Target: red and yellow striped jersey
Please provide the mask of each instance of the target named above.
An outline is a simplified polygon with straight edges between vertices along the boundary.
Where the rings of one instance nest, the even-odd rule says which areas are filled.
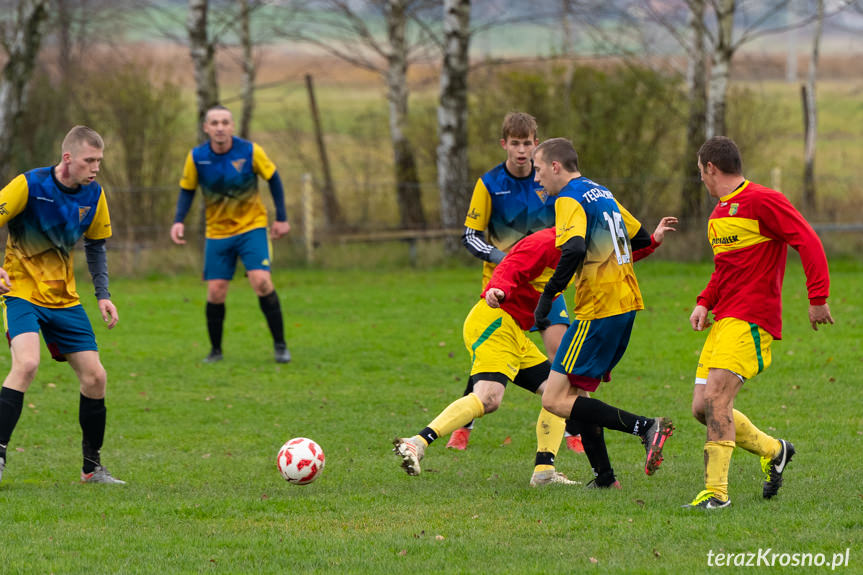
[[[707,286],[697,298],[697,303],[713,311],[716,320],[731,317],[756,324],[776,338],[781,340],[782,312],[781,292],[786,263],[788,244],[799,252],[807,280],[808,296],[812,305],[824,305],[829,294],[829,274],[826,256],[819,238],[810,225],[782,193],[745,180],[737,190],[721,198],[711,214],[708,223],[708,238],[714,253],[715,269]]]

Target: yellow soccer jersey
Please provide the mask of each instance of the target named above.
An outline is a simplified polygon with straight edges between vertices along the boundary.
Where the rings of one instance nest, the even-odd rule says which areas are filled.
[[[586,178],[580,177],[569,182],[559,194],[555,205],[556,217],[556,246],[560,247],[575,236],[584,237],[587,251],[583,263],[576,273],[574,306],[573,311],[578,320],[597,319],[643,309],[643,302],[632,264],[632,251],[629,239],[640,230],[641,224],[624,208],[614,198],[610,191]]]
[[[231,149],[223,154],[214,153],[208,141],[191,150],[186,159],[180,185],[183,189],[194,190],[200,185],[204,196],[206,215],[206,237],[213,239],[229,237],[267,226],[268,221],[266,209],[257,188],[257,175],[269,180],[276,171],[276,167],[259,145],[234,137]]]
[[[9,235],[7,241],[4,267],[10,276],[11,290],[7,295],[24,299],[34,304],[51,308],[64,308],[77,305],[79,301],[73,269],[73,247],[82,236],[92,239],[103,239],[111,236],[111,223],[104,191],[98,183],[94,182],[73,191],[60,187],[53,174],[53,167],[36,169],[18,176],[0,191],[0,225],[8,224]]]

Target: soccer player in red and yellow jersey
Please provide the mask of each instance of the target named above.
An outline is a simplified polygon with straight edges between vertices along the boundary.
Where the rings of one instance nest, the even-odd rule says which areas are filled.
[[[771,364],[771,341],[781,339],[781,294],[788,244],[799,252],[807,280],[810,324],[816,331],[818,324],[834,323],[826,300],[829,294],[829,274],[826,256],[818,236],[802,216],[780,192],[753,183],[743,178],[741,156],[735,143],[727,137],[713,137],[700,148],[697,162],[701,177],[710,195],[719,200],[708,220],[708,239],[713,249],[715,269],[706,288],[700,294],[689,321],[694,329],[700,332],[711,325],[707,312],[712,311],[716,322],[712,325],[698,362],[692,406],[693,415],[707,427],[707,440],[704,449],[705,487],[686,508],[715,509],[729,506],[728,472],[733,449],[740,447],[761,457],[762,468],[766,475],[762,492],[764,498],[773,498],[781,487],[784,469],[795,453],[794,445],[783,439],[773,438],[754,426],[744,414],[734,408],[734,399],[744,383]]]
[[[84,126],[77,126],[68,132],[62,144],[62,158],[59,165],[35,169],[18,176],[0,191],[0,226],[9,225],[4,265],[0,270],[0,300],[13,363],[0,391],[0,478],[5,468],[8,443],[22,411],[24,395],[35,377],[40,361],[40,331],[54,360],[70,362],[80,382],[79,421],[82,431],[83,464],[81,482],[123,484],[101,465],[100,454],[106,426],[105,390],[107,375],[100,361],[94,333],[76,290],[72,257],[75,244],[83,236],[88,265],[102,317],[109,330],[118,323],[118,314],[109,294],[105,239],[111,236],[111,225],[104,191],[95,180],[101,166],[104,144],[99,134]]]
[[[542,143],[534,150],[534,164],[537,179],[549,194],[557,197],[555,204],[556,245],[561,251],[561,257],[553,275],[546,285],[534,313],[537,327],[544,329],[553,297],[575,277],[574,320],[564,335],[553,362],[543,399],[543,408],[568,420],[568,425],[581,427],[582,442],[595,474],[594,487],[606,488],[619,486],[609,461],[603,436],[603,427],[639,436],[646,450],[645,474],[652,475],[662,461],[662,447],[674,429],[671,420],[663,417],[651,418],[627,412],[588,396],[603,381],[609,381],[611,372],[625,352],[637,311],[644,307],[633,267],[633,250],[647,249],[654,243],[637,220],[618,202],[607,188],[583,176],[579,170],[578,156],[570,141],[562,138],[553,138]]]
[[[283,187],[277,169],[260,146],[252,142],[233,136],[234,122],[231,112],[223,106],[214,106],[207,111],[203,126],[209,140],[190,151],[185,162],[171,238],[177,244],[184,244],[184,220],[191,206],[196,188],[201,186],[206,208],[206,230],[204,278],[207,283],[206,321],[212,349],[204,361],[210,363],[222,360],[222,340],[227,292],[235,272],[237,260],[241,259],[273,338],[276,363],[287,363],[292,359],[285,341],[280,301],[272,282],[270,270],[271,251],[267,233],[268,215],[257,188],[258,175],[268,181],[276,212],[269,234],[273,240],[282,237],[290,231],[285,210]]]

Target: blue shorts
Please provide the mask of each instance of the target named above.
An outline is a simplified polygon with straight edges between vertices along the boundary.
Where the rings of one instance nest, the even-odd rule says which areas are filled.
[[[570,320],[564,295],[562,293],[553,301],[551,309],[546,318],[550,320],[550,325],[570,325]],[[534,332],[538,331],[534,325],[529,331]]]
[[[205,246],[205,259],[203,276],[204,280],[211,280],[222,279],[229,280],[233,279],[237,258],[241,259],[246,270],[270,270],[270,246],[266,228],[258,228],[231,237],[216,239],[206,239]]]
[[[83,351],[98,351],[92,326],[81,304],[72,307],[56,309],[39,306],[20,298],[6,296],[3,300],[3,312],[7,338],[10,343],[17,335],[40,331],[53,358],[58,361],[66,361],[65,354]]]
[[[552,366],[552,370],[567,375],[571,384],[587,391],[594,391],[601,381],[610,381],[612,370],[623,356],[629,341],[636,313],[634,310],[623,314],[592,320],[575,320],[564,335]]]

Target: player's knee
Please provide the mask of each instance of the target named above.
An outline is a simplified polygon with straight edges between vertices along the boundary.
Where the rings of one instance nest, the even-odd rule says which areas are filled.
[[[81,374],[80,379],[82,393],[87,396],[96,398],[104,396],[107,382],[107,374],[105,369],[100,365],[99,366],[85,373]]]
[[[561,414],[560,403],[549,393],[543,393],[542,400],[542,406],[545,410],[550,412],[555,415],[562,417],[568,416],[570,414]]]
[[[488,414],[494,412],[499,408],[502,401],[502,395],[493,393],[480,397],[480,399],[483,405],[484,414]]]
[[[16,359],[13,363],[12,370],[17,376],[21,380],[28,383],[34,379],[38,371],[39,363],[39,358],[32,358]]]

